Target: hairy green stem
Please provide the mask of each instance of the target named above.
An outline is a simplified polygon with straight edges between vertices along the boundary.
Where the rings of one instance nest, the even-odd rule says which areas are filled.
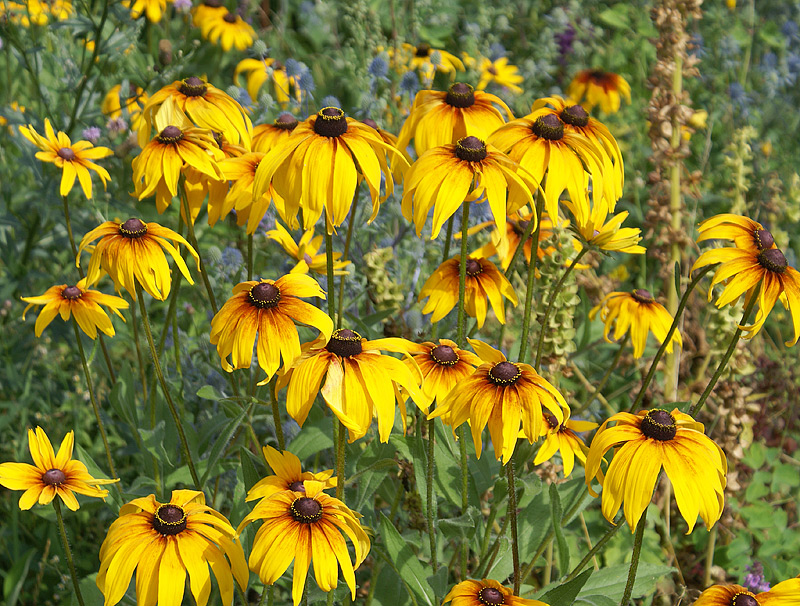
[[[510,460],[506,462],[506,467],[508,486],[508,515],[510,519],[512,556],[513,566],[513,573],[514,595],[519,595],[521,582],[518,535],[517,520],[517,504],[515,480],[514,466],[515,458],[512,453]]]
[[[466,279],[466,269],[468,250],[468,236],[470,201],[465,201],[462,208],[461,241],[461,250],[459,268],[459,298],[458,309],[457,342],[460,348],[466,348],[466,320],[465,301]],[[462,515],[467,514],[468,504],[468,474],[466,444],[466,431],[462,424],[457,430],[460,454],[462,499]],[[461,571],[462,579],[466,581],[469,546],[465,538],[461,543]]]
[[[520,349],[518,357],[519,362],[524,363],[527,353],[530,328],[532,307],[532,301],[536,278],[536,268],[538,261],[538,254],[534,254],[533,247],[528,270],[528,274],[524,312],[523,318],[522,333],[520,340]],[[538,245],[542,213],[545,199],[537,193],[536,200],[536,225],[532,240]],[[520,246],[524,249],[524,243]]]
[[[435,419],[431,419],[427,421],[427,459],[426,482],[427,522],[431,554],[431,566],[434,574],[438,571],[436,518],[435,514],[436,508],[436,496],[433,490],[435,466],[435,434]]]
[[[360,198],[357,191],[356,191],[349,217],[344,249],[342,259],[346,261],[348,258],[352,237],[354,225],[356,221],[356,215]],[[337,324],[337,328],[341,328],[343,315],[344,289],[347,276],[344,274],[340,276],[339,286]],[[331,258],[331,268],[332,266],[332,256]]]
[[[337,477],[336,498],[345,503],[345,462],[346,428],[334,415],[334,427],[339,429],[336,433],[337,440],[336,441],[337,448],[336,455],[336,472]]]
[[[629,572],[625,588],[622,598],[620,602],[620,606],[627,606],[630,600],[637,573],[640,555],[642,547],[644,530],[646,525],[647,509],[645,508],[637,525],[636,529],[632,557]]]
[[[253,234],[247,234],[247,280],[250,281],[253,279],[253,265],[254,261],[253,254],[253,244],[254,238]]]
[[[200,250],[196,236],[190,210],[187,199],[183,193],[183,180],[181,179],[180,189],[181,195],[180,195],[182,206],[184,210],[188,230],[189,242],[194,249],[198,256],[201,276],[205,286],[214,316],[218,311],[216,300]]]
[[[275,426],[276,436],[279,448],[281,451],[285,450],[285,440],[280,416],[280,412],[274,386],[270,384],[269,389],[270,389],[272,409],[273,419]]]
[[[64,550],[77,599],[80,606],[85,606],[82,594],[79,585],[77,574],[64,523],[59,499],[61,498],[57,495],[52,502],[55,510],[62,546]]]

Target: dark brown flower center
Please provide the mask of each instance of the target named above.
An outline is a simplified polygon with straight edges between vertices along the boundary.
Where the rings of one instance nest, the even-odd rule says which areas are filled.
[[[464,161],[475,162],[479,162],[486,158],[487,154],[486,146],[484,142],[476,137],[472,136],[468,136],[457,140],[455,147],[455,156]]]
[[[549,140],[559,140],[563,138],[564,132],[564,123],[554,114],[546,114],[537,118],[531,127],[532,132],[539,137]]]
[[[588,125],[589,119],[589,115],[583,107],[579,105],[574,105],[566,108],[561,112],[560,117],[563,122],[577,127],[584,127]]]
[[[249,299],[252,304],[259,308],[273,308],[278,305],[281,297],[280,289],[272,283],[266,283],[262,282],[253,287],[249,293]]]
[[[50,486],[58,486],[66,481],[66,477],[63,471],[59,469],[50,469],[44,473],[41,478],[43,483]]]
[[[512,228],[516,235],[521,237],[530,224],[530,221],[524,220],[517,221],[510,221]]]
[[[212,132],[212,136],[217,146],[221,149],[223,148],[224,142],[223,134],[221,132],[213,131]]]
[[[781,274],[784,273],[788,265],[786,258],[780,249],[774,248],[761,251],[757,258],[761,266],[772,272]]]
[[[347,131],[347,124],[344,112],[340,108],[332,107],[325,107],[318,113],[314,123],[314,130],[316,134],[330,138],[339,137]]]
[[[422,43],[416,47],[415,52],[415,56],[421,58],[429,56],[432,50],[430,45],[426,43]]]
[[[120,235],[130,238],[139,238],[147,233],[147,225],[137,218],[131,218],[120,225],[119,230]]]
[[[446,345],[439,345],[431,349],[430,355],[434,362],[446,366],[452,366],[459,362],[459,356],[455,350],[451,347]]]
[[[668,441],[674,438],[676,434],[677,428],[674,417],[669,412],[659,409],[650,410],[643,418],[640,427],[642,434],[649,438],[655,439],[661,441]]]
[[[208,7],[213,8],[217,8],[222,6],[222,0],[204,0],[203,4]]]
[[[632,292],[633,298],[639,302],[644,303],[651,303],[655,301],[654,297],[648,290],[644,289],[637,289]]]
[[[186,529],[187,525],[187,516],[185,511],[179,506],[172,504],[165,504],[159,506],[155,513],[152,524],[154,529],[162,535],[176,535]]]
[[[207,86],[205,82],[196,76],[193,76],[183,80],[178,91],[187,96],[203,96],[207,90]]]
[[[298,124],[298,120],[290,113],[286,112],[281,114],[275,119],[274,124],[277,128],[290,131],[294,129]]]
[[[74,150],[69,147],[63,147],[58,150],[57,155],[63,159],[67,161],[71,161],[75,160],[76,156]]]
[[[362,353],[361,335],[354,331],[347,329],[337,329],[332,335],[326,347],[327,351],[335,354],[341,357],[349,357],[356,356]]]
[[[234,14],[229,12],[223,16],[223,20],[227,22],[228,23],[235,23],[237,20],[237,16]]]
[[[289,489],[296,492],[301,492],[305,493],[305,487],[303,481],[299,480],[293,482],[289,485]]]
[[[554,429],[560,428],[560,424],[555,416],[551,414],[544,414],[545,418],[551,428]]]
[[[767,230],[763,229],[759,229],[754,232],[754,237],[755,243],[759,250],[763,250],[770,249],[774,244],[774,238],[772,234]]]
[[[493,587],[484,587],[478,594],[478,600],[483,604],[487,606],[496,606],[504,604],[504,597],[501,591]]]
[[[507,361],[503,361],[494,365],[492,369],[489,372],[489,377],[495,384],[502,385],[514,384],[521,377],[521,370],[518,365]]]
[[[492,63],[487,69],[488,73],[494,76],[495,76],[499,73],[498,72],[495,66]]]
[[[370,118],[365,118],[361,121],[365,124],[376,130],[378,129],[378,125],[375,121]]]
[[[738,593],[731,598],[730,606],[759,606],[759,603],[753,595],[744,593]]]
[[[474,88],[469,84],[457,82],[450,86],[446,95],[445,100],[446,103],[454,107],[461,108],[466,108],[472,106],[475,102]]]
[[[323,509],[321,504],[313,498],[307,497],[300,497],[294,501],[290,507],[290,513],[297,522],[306,523],[313,523],[319,521],[323,514]]]
[[[61,294],[64,299],[73,300],[80,298],[82,294],[82,292],[78,287],[74,286],[68,286],[63,290]]]
[[[469,258],[466,262],[466,275],[470,277],[474,277],[482,273],[483,269],[481,263],[477,260]]]
[[[173,125],[169,125],[162,130],[157,137],[157,139],[160,143],[169,144],[177,143],[179,141],[183,138],[183,133],[181,129]]]

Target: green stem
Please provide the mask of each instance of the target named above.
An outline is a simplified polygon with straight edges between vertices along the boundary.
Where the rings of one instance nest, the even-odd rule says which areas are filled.
[[[542,584],[545,586],[550,584],[552,576],[553,564],[553,559],[554,545],[552,540],[547,543],[545,555],[545,569],[542,581]]]
[[[462,504],[461,511],[462,515],[466,515],[468,510],[469,484],[466,439],[466,435],[465,425],[462,424],[457,430],[459,445],[461,476],[461,484]],[[464,538],[461,542],[461,566],[462,580],[467,580],[469,548],[468,541]]]
[[[253,279],[253,242],[254,238],[253,234],[248,234],[247,239],[247,280],[250,281]]]
[[[333,254],[332,236],[326,229],[325,238],[326,247],[327,291],[328,312],[332,321],[336,324],[336,311],[334,295],[334,287]]]
[[[519,552],[517,520],[517,504],[514,467],[514,455],[506,464],[506,468],[508,484],[508,514],[510,518],[512,558],[513,562],[514,595],[519,595],[521,582]]]
[[[337,486],[336,487],[336,498],[345,503],[345,458],[346,430],[345,426],[334,417],[334,427],[339,429],[336,433],[337,440],[336,441],[337,448],[336,455]]]
[[[636,528],[632,557],[626,585],[622,598],[620,602],[620,606],[627,606],[629,603],[636,577],[642,545],[644,532],[646,524],[647,509],[645,508],[639,521]]]
[[[453,231],[454,215],[452,215],[447,223],[446,233],[443,250],[442,263],[449,259]],[[438,333],[439,325],[438,322],[432,325],[432,339],[435,343],[438,338]]]
[[[536,266],[538,262],[538,254],[535,254],[532,244],[532,251],[528,271],[528,275],[522,332],[520,343],[520,351],[518,357],[519,362],[524,362],[527,352],[531,318],[533,292],[535,288],[536,274]],[[540,196],[537,191],[536,202],[536,225],[532,240],[538,245],[542,213],[544,203],[543,196]],[[524,242],[519,246],[524,249]]]
[[[606,533],[584,557],[568,576],[564,580],[564,584],[574,579],[578,575],[594,556],[604,548],[606,544],[619,530],[622,526],[622,521],[621,519],[612,525]]]
[[[69,240],[72,252],[73,258],[77,260],[78,256],[78,250],[74,239],[69,208],[68,200],[67,196],[62,196],[66,226]],[[79,265],[78,268],[82,279],[83,277],[83,272]]]
[[[709,534],[705,557],[705,564],[703,588],[708,588],[711,584],[712,571],[718,527],[716,524],[711,530]]]
[[[622,340],[620,341],[618,349],[613,359],[611,364],[597,385],[582,404],[571,413],[574,416],[581,413],[593,402],[596,395],[601,393],[603,388],[605,387],[612,373],[616,368],[623,352],[630,338],[630,334],[626,333]]]
[[[274,387],[271,383],[269,386],[271,397],[273,420],[275,426],[276,436],[279,448],[281,451],[285,450],[285,440],[281,423],[279,407]]]
[[[60,497],[56,496],[52,501],[56,514],[62,546],[65,552],[66,557],[77,599],[80,606],[85,606],[82,594],[80,589],[72,553],[70,548],[61,510]]]
[[[538,260],[538,236],[539,232],[538,221],[535,225],[533,221],[529,221],[521,236],[520,242],[509,264],[503,274],[508,278],[513,270],[518,260],[523,253],[525,244],[531,236],[536,226],[536,247],[532,240],[531,253],[531,258],[535,255]]]
[[[90,74],[95,64],[102,45],[102,30],[107,19],[109,7],[109,0],[103,1],[103,11],[101,17],[94,34],[94,47],[93,52],[85,73],[81,80],[75,97],[75,101],[72,110],[69,123],[65,131],[69,135],[75,124],[77,113],[85,87],[88,82]]]
[[[356,192],[349,217],[344,249],[342,259],[346,261],[348,258],[352,237],[354,225],[356,221],[356,215],[360,198],[357,190]],[[343,315],[344,290],[346,278],[346,274],[340,275],[337,320],[337,328],[341,328]]]
[[[202,490],[198,475],[190,452],[188,443],[179,414],[172,399],[165,379],[161,367],[151,330],[148,314],[145,305],[142,290],[137,290],[137,294],[138,302],[148,343],[153,361],[154,368],[176,427],[181,445],[192,479],[197,490]]]
[[[148,400],[148,391],[145,367],[144,357],[141,350],[140,343],[138,323],[136,315],[136,303],[132,296],[131,315],[131,325],[132,325],[134,341],[138,360],[143,401],[146,403]]]
[[[459,291],[458,310],[457,333],[457,343],[460,348],[466,348],[465,327],[466,322],[465,301],[466,273],[466,268],[468,253],[468,233],[470,202],[466,201],[463,203],[461,233],[461,249],[459,269]]]
[[[431,554],[431,565],[434,575],[438,570],[436,519],[435,512],[436,506],[435,502],[436,496],[433,489],[435,465],[435,419],[431,419],[427,421],[427,432],[428,436],[427,445],[426,495],[427,507],[427,523]]]
[[[198,256],[201,276],[205,286],[214,316],[218,311],[216,300],[213,290],[210,283],[203,258],[201,254],[196,236],[189,206],[185,196],[182,180],[181,179],[180,193],[181,203],[184,209],[188,231],[189,241],[191,245],[195,250]]]

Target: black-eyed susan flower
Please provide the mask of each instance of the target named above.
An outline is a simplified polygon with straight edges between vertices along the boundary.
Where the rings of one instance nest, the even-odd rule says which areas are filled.
[[[235,47],[239,52],[251,47],[256,37],[256,33],[252,26],[248,23],[238,14],[226,11],[204,20],[200,27],[202,36],[210,42],[219,46],[226,52]]]
[[[106,606],[115,606],[125,595],[135,570],[136,573],[136,602],[143,606],[178,606],[182,604],[187,576],[191,593],[198,606],[206,606],[211,592],[210,568],[216,578],[223,604],[232,605],[235,581],[243,591],[247,587],[249,573],[242,548],[235,538],[235,532],[226,517],[205,504],[204,493],[192,490],[173,490],[169,502],[160,504],[153,495],[135,499],[121,507],[118,519],[113,522],[101,547],[99,557],[102,563],[95,582],[105,598]]]
[[[166,10],[168,0],[123,0],[122,4],[130,9],[131,19],[137,19],[144,14],[149,21],[155,23],[160,22],[163,14]]]
[[[224,175],[222,163],[226,160],[240,157],[248,152],[241,146],[228,143],[220,133],[212,133],[218,152],[213,152],[217,158],[216,162],[223,178],[212,177],[186,163],[181,172],[184,177],[183,186],[192,223],[195,223],[204,202],[207,198],[207,210],[208,224],[213,227],[216,222],[227,217],[232,208],[232,203],[228,200],[229,186],[228,180]],[[182,215],[185,221],[185,208],[181,207]],[[245,221],[239,221],[240,226]]]
[[[163,87],[149,98],[142,111],[143,121],[138,133],[140,147],[144,147],[150,139],[152,124],[159,109],[167,98],[171,98],[182,112],[198,126],[222,134],[228,142],[249,148],[251,144],[252,125],[245,111],[239,103],[223,91],[197,77],[193,76],[183,80],[174,82]]]
[[[464,83],[455,83],[445,92],[430,90],[424,90],[417,93],[411,111],[400,132],[397,147],[404,150],[413,138],[418,157],[430,149],[444,145],[452,144],[469,135],[485,140],[508,119],[513,119],[513,114],[508,106],[497,96],[481,91],[475,91],[472,86]],[[495,106],[501,107],[506,116],[499,110]]]
[[[490,241],[482,247],[473,252],[472,256],[488,258],[497,255],[500,259],[500,267],[506,271],[520,244],[523,236],[531,221],[536,221],[533,213],[526,209],[521,210],[506,216],[505,229],[497,229],[493,221],[488,221],[475,226],[468,231],[470,235],[490,226],[495,227],[490,234]],[[539,229],[539,245],[537,249],[537,256],[540,260],[556,251],[554,246],[541,247],[541,243],[553,237],[553,223],[546,215],[541,221]],[[530,264],[533,237],[532,233],[524,243],[523,253],[526,260]],[[454,237],[459,240],[462,234],[456,233]]]
[[[562,423],[569,409],[563,396],[528,364],[511,362],[499,351],[477,340],[470,340],[470,344],[484,362],[473,374],[456,385],[428,418],[442,417],[443,422],[455,429],[465,422],[469,421],[477,457],[482,455],[482,433],[487,424],[497,460],[508,463],[514,451],[520,431],[532,443],[539,438],[547,422],[544,417],[543,408],[555,417],[558,423]]]
[[[309,480],[320,482],[323,486],[323,490],[336,487],[337,479],[333,476],[333,470],[325,470],[317,473],[306,471],[302,471],[300,459],[290,451],[279,451],[270,446],[263,446],[262,451],[264,456],[274,475],[264,477],[248,491],[246,501],[251,501],[270,496],[278,492],[286,491],[305,492],[304,481]]]
[[[87,199],[92,199],[92,183],[90,170],[96,172],[105,187],[111,176],[104,168],[92,161],[113,155],[113,151],[105,147],[93,147],[91,143],[83,140],[72,143],[69,137],[63,132],[55,132],[49,120],[45,118],[44,124],[45,130],[45,136],[39,135],[31,125],[18,127],[22,135],[41,150],[35,154],[36,158],[44,162],[52,163],[63,172],[60,185],[60,195],[65,196],[70,192],[77,178],[83,192]]]
[[[28,439],[29,449],[34,465],[12,462],[0,464],[0,485],[13,490],[25,490],[19,501],[20,510],[28,510],[37,502],[42,505],[49,504],[56,496],[60,497],[66,506],[73,512],[80,507],[74,493],[105,499],[109,491],[95,487],[99,485],[114,483],[119,480],[97,479],[92,477],[83,463],[72,459],[74,440],[74,431],[69,431],[64,437],[56,454],[48,437],[40,426],[36,430],[28,429]]]
[[[304,491],[282,491],[261,500],[239,526],[238,533],[250,523],[260,520],[264,521],[254,539],[249,561],[250,569],[257,574],[263,583],[271,585],[281,577],[294,560],[292,592],[294,606],[298,606],[302,597],[308,570],[313,559],[315,579],[321,591],[334,590],[338,583],[338,568],[341,567],[343,577],[355,599],[355,572],[370,550],[369,538],[358,520],[361,516],[347,508],[343,502],[324,493],[323,482],[305,480]],[[355,558],[351,560],[347,547],[345,536],[354,544]]]
[[[325,298],[325,293],[312,277],[301,274],[290,274],[275,280],[245,281],[233,287],[233,295],[219,310],[212,320],[210,342],[216,346],[224,370],[231,373],[234,369],[249,368],[252,362],[253,346],[256,341],[258,363],[268,376],[259,384],[265,384],[274,376],[280,365],[281,357],[288,368],[301,354],[300,344],[295,322],[316,328],[325,339],[331,338],[333,323],[328,315],[300,298],[314,297]],[[232,363],[227,362],[229,355]]]
[[[545,416],[547,423],[544,436],[544,440],[535,457],[533,464],[538,465],[552,458],[556,452],[560,452],[563,465],[564,476],[566,477],[570,475],[574,467],[575,458],[585,465],[588,448],[577,433],[589,431],[596,428],[599,424],[586,421],[576,421],[569,419],[569,411],[566,411],[564,419],[560,424],[554,416],[549,414]]]
[[[503,296],[515,306],[519,303],[510,281],[488,259],[468,257],[466,264],[465,310],[469,316],[476,318],[479,329],[484,324],[489,304],[500,323],[505,323]],[[431,322],[438,322],[448,314],[458,303],[459,295],[459,283],[460,257],[454,257],[441,264],[427,280],[420,291],[419,300],[429,298],[422,311],[423,314],[432,313]]]
[[[370,118],[364,118],[362,122],[375,130],[383,141],[398,151],[389,153],[389,162],[395,182],[401,181],[408,165],[411,164],[411,159],[406,150],[398,148],[398,137],[392,133],[380,127],[376,121]],[[397,158],[398,154],[403,158]]]
[[[124,287],[134,298],[137,283],[154,298],[165,301],[171,289],[171,273],[164,251],[168,252],[183,275],[190,284],[194,284],[187,267],[176,245],[185,245],[199,266],[199,258],[196,252],[181,235],[154,222],[146,223],[137,218],[130,218],[124,222],[108,221],[87,233],[79,244],[77,265],[80,260],[80,253],[94,241],[100,238],[91,254],[86,276],[87,284],[94,284],[101,276],[101,269],[110,275],[118,292]]]
[[[448,74],[454,78],[456,71],[465,71],[464,63],[457,57],[446,50],[433,48],[428,43],[421,43],[416,46],[403,42],[396,58],[393,46],[389,47],[386,51],[391,63],[401,69],[403,73],[408,70],[417,71],[425,83],[431,83],[437,71]]]
[[[288,139],[299,123],[297,119],[290,113],[284,112],[279,115],[271,124],[260,124],[254,127],[252,146],[252,150],[257,152],[268,153],[272,148],[278,147]]]
[[[796,606],[800,598],[800,578],[794,578],[779,583],[767,591],[755,594],[751,592],[746,588],[739,585],[714,585],[704,590],[692,606]]]
[[[648,333],[652,333],[660,344],[662,344],[674,319],[664,306],[657,302],[652,294],[644,289],[637,289],[631,292],[612,292],[607,295],[590,311],[589,318],[593,320],[599,312],[604,325],[604,337],[607,342],[619,341],[630,329],[635,358],[639,358],[644,354]],[[672,353],[674,344],[683,345],[680,333],[676,328],[665,351]],[[609,337],[612,327],[614,331],[612,341]]]
[[[121,84],[117,84],[110,89],[104,98],[101,104],[101,109],[102,113],[112,119],[122,118],[125,115],[128,119],[132,130],[137,131],[141,124],[141,111],[148,98],[147,94],[142,88],[132,85],[127,86],[124,92]]]
[[[286,404],[289,415],[302,427],[318,392],[322,394],[324,401],[349,431],[349,441],[352,442],[366,435],[373,417],[377,417],[380,442],[388,442],[395,418],[395,401],[399,407],[404,431],[406,422],[405,403],[398,390],[400,386],[417,402],[424,406],[425,399],[419,389],[420,373],[411,371],[401,360],[380,352],[385,351],[407,354],[410,344],[403,338],[386,338],[369,341],[354,331],[347,329],[336,329],[328,341],[323,337],[302,346],[302,354],[286,372],[279,375],[278,390],[288,385]]]
[[[733,214],[720,214],[703,221],[698,227],[699,235],[696,241],[700,242],[715,239],[733,241],[736,247],[757,256],[761,251],[776,248],[775,242],[771,232],[765,229],[763,225],[747,217]]]
[[[574,230],[578,232],[586,244],[608,251],[615,251],[633,254],[644,254],[647,250],[638,243],[642,240],[640,228],[620,227],[629,215],[628,211],[622,211],[608,218],[608,208],[606,204],[593,205],[588,215],[584,215],[579,208],[568,204],[575,218]]]
[[[34,306],[44,306],[39,314],[35,326],[35,334],[39,338],[43,331],[59,313],[65,322],[73,315],[81,329],[93,340],[97,337],[97,328],[110,337],[114,336],[115,332],[110,319],[101,306],[107,307],[124,321],[124,317],[119,310],[129,308],[128,302],[121,298],[105,294],[86,288],[86,280],[82,279],[75,285],[62,284],[50,287],[41,296],[21,297],[28,305],[23,312],[23,321],[28,310]]]
[[[301,91],[297,85],[297,77],[288,75],[282,62],[270,57],[244,59],[237,64],[234,74],[234,82],[238,83],[240,75],[244,74],[246,81],[246,88],[251,99],[256,100],[263,85],[268,81],[272,82],[272,92],[279,106],[284,109],[288,106],[290,99],[295,98],[299,103]]]
[[[270,230],[266,234],[268,238],[278,243],[297,263],[289,273],[306,273],[311,272],[322,275],[327,274],[327,258],[324,250],[320,251],[323,246],[323,235],[314,235],[314,230],[306,230],[297,243],[292,236],[280,223],[276,223],[274,230]],[[351,262],[342,258],[342,253],[333,251],[333,270],[334,276],[348,275],[345,269]]]
[[[194,25],[201,28],[205,22],[218,16],[225,14],[228,10],[224,4],[223,0],[203,0],[192,8],[192,16]]]
[[[602,513],[607,520],[613,521],[622,503],[625,517],[632,533],[636,527],[642,514],[651,500],[656,481],[662,468],[671,482],[678,507],[688,526],[687,534],[692,532],[699,514],[709,530],[722,514],[726,481],[727,461],[720,447],[704,434],[704,427],[690,416],[675,409],[671,412],[659,409],[641,410],[637,415],[625,412],[612,416],[601,425],[591,442],[586,462],[586,482],[591,494],[597,496],[591,485],[593,478],[598,477],[602,485]],[[598,474],[605,453],[614,446],[616,452],[604,476]]]
[[[505,88],[514,93],[521,94],[524,90],[518,85],[523,82],[524,78],[520,75],[516,66],[510,65],[507,57],[501,57],[493,61],[488,58],[482,58],[479,68],[480,74],[480,79],[476,90],[485,90],[488,85],[492,83]]]
[[[14,2],[5,2],[3,7],[0,11],[0,16],[7,16],[3,14],[7,10],[9,19],[13,23],[17,23],[29,28],[31,25],[44,26],[51,21],[62,21],[70,18],[75,10],[71,0],[27,0],[27,2],[18,3]]]
[[[513,594],[513,592],[496,581],[491,579],[482,579],[481,581],[473,580],[466,580],[455,585],[445,597],[443,603],[452,602],[452,606],[547,606],[544,602],[521,598]]]
[[[718,308],[734,303],[744,294],[749,302],[751,297],[758,296],[758,310],[753,324],[741,327],[745,333],[743,338],[750,339],[760,331],[776,302],[780,298],[792,317],[794,337],[786,342],[786,346],[793,346],[800,337],[800,273],[789,265],[782,251],[775,246],[774,238],[768,230],[758,229],[753,232],[752,241],[748,242],[746,237],[736,236],[748,248],[722,248],[709,250],[703,253],[693,265],[692,270],[719,263],[721,264],[714,273],[709,290],[709,302],[713,297],[713,289],[716,284],[724,283],[725,287],[715,303]]]
[[[579,72],[573,79],[568,88],[568,95],[577,102],[581,102],[585,98],[584,104],[590,112],[594,106],[599,105],[602,111],[606,113],[615,113],[619,110],[622,97],[629,103],[631,102],[631,90],[628,82],[618,74],[597,69],[590,69]]]
[[[456,385],[471,375],[477,366],[482,364],[481,359],[473,353],[458,347],[456,343],[447,339],[439,339],[437,343],[431,342],[413,343],[408,346],[408,350],[413,359],[405,361],[414,373],[417,367],[422,375],[422,392],[425,397],[426,401],[424,407],[420,402],[420,408],[427,413],[430,406],[434,401],[440,403]]]
[[[311,229],[324,211],[329,233],[342,224],[349,212],[356,190],[361,179],[368,184],[373,207],[369,223],[377,216],[381,201],[392,194],[394,187],[392,174],[387,163],[386,153],[399,154],[399,150],[385,143],[374,129],[345,116],[341,108],[327,107],[296,126],[289,138],[281,145],[272,149],[258,166],[254,186],[254,197],[260,197],[272,183],[277,193],[285,199],[286,216],[296,216],[298,207],[303,209],[303,229]],[[381,174],[385,177],[385,196],[380,196]]]

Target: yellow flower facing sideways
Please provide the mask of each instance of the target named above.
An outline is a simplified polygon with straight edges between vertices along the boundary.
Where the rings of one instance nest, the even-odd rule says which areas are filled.
[[[338,478],[332,477],[334,470],[326,470],[316,473],[307,471],[303,473],[299,457],[288,451],[279,451],[270,446],[264,446],[262,450],[264,457],[274,474],[263,478],[248,491],[246,499],[247,502],[267,497],[286,490],[303,492],[304,488],[303,481],[312,480],[322,483],[323,490],[336,487]]]
[[[297,243],[290,234],[281,224],[276,222],[275,229],[267,232],[267,237],[281,245],[288,255],[298,261],[289,273],[299,273],[303,274],[311,272],[322,275],[327,273],[327,259],[325,251],[319,252],[323,245],[323,238],[322,234],[314,236],[314,229],[305,231]],[[344,269],[351,263],[347,260],[342,260],[342,252],[333,252],[333,264],[334,276],[348,275],[350,273]]]

